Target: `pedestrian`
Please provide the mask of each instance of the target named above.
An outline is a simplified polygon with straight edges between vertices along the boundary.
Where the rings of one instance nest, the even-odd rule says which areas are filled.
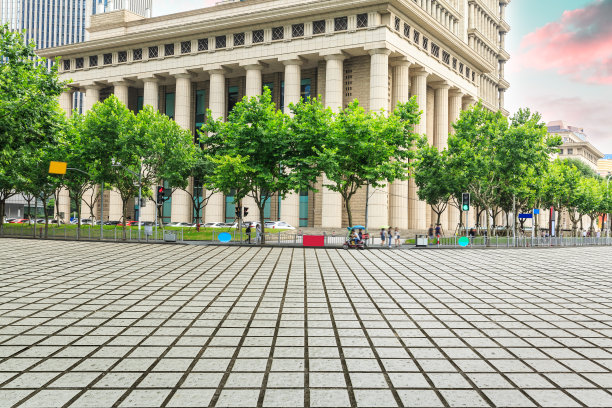
[[[257,244],[261,244],[262,236],[261,224],[260,226],[259,222],[256,226],[256,242]]]
[[[428,237],[430,240],[434,238],[434,231],[433,224],[431,224],[428,230]]]
[[[400,232],[398,227],[396,227],[394,231],[395,241],[395,245],[396,247],[400,247],[401,245],[401,241]]]
[[[246,231],[245,231],[247,236],[247,240],[248,244],[251,244],[251,223],[248,223],[247,226]]]
[[[386,233],[384,228],[381,228],[380,235],[381,242],[381,246],[384,246],[386,242]]]
[[[391,227],[389,227],[387,232],[388,246],[390,248],[392,247],[393,237],[393,231]]]
[[[440,245],[441,229],[441,225],[439,224],[437,224],[435,230],[436,244]]]

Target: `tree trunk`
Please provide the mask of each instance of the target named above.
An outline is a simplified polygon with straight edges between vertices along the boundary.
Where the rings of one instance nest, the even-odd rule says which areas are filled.
[[[484,213],[485,211],[486,225],[487,234],[486,239],[486,245],[487,247],[490,246],[491,228],[491,224],[489,214],[489,208],[485,206]]]
[[[47,201],[45,198],[41,198],[42,203],[43,207],[45,224],[44,229],[44,237],[45,239],[48,238],[48,222],[47,205]]]
[[[265,226],[264,213],[265,201],[267,200],[259,199],[261,200],[256,200],[256,205],[258,206],[260,222],[261,230],[261,244],[265,244]]]
[[[558,237],[560,236],[561,224],[561,210],[557,210],[556,225],[556,236]]]
[[[352,212],[350,204],[350,198],[343,197],[344,202],[347,213],[349,227],[352,227],[353,225],[352,216]]]
[[[3,232],[4,225],[5,209],[5,199],[3,198],[1,199],[0,200],[0,233]]]
[[[127,204],[129,200],[129,199],[126,200],[122,199],[122,219],[123,217],[122,224],[123,229],[122,236],[122,240],[125,241],[127,240],[126,225],[126,224]]]

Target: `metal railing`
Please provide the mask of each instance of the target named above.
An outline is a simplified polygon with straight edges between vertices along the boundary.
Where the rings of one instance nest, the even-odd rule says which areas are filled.
[[[519,248],[538,247],[566,247],[589,246],[608,246],[612,245],[612,237],[539,237],[521,236],[515,237],[495,236],[488,238],[480,236],[478,237],[469,237],[470,241],[468,247],[486,247],[501,248],[505,247],[510,248],[515,247]],[[460,237],[442,237],[438,242],[434,239],[429,241],[428,247],[452,247],[461,248],[459,241]]]

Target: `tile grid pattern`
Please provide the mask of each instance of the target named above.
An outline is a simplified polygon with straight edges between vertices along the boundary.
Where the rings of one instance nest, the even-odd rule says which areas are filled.
[[[0,406],[85,406],[336,407],[496,407],[607,407],[612,406],[612,256],[606,248],[539,249],[535,250],[354,251],[277,248],[243,248],[59,242],[2,239],[3,261],[0,267]]]

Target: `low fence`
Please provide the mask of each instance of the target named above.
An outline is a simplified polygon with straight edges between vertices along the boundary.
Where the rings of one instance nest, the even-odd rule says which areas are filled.
[[[73,227],[65,226],[49,225],[45,236],[45,226],[40,224],[4,224],[0,230],[0,236],[11,237],[37,238],[73,240],[122,241],[149,242],[162,242],[166,241],[177,242],[182,242],[184,238],[184,234],[183,230],[175,230],[171,231],[171,236],[167,236],[168,230],[165,237],[161,228],[153,228],[150,236],[145,235],[145,231],[144,226],[140,231],[132,228],[126,228],[126,239],[123,238],[123,226],[105,227],[101,235],[99,226],[83,225],[80,229]]]
[[[146,235],[144,226],[140,231],[134,228],[127,228],[125,241],[122,226],[110,227],[105,227],[101,238],[99,226],[83,225],[80,230],[73,226],[55,225],[49,225],[46,238],[51,239],[103,241],[164,242],[220,243],[219,235],[223,233],[229,233],[232,239],[224,245],[261,244],[253,230],[250,239],[246,233],[234,230],[218,229],[212,229],[211,234],[204,239],[199,236],[189,236],[194,232],[194,228],[166,229],[152,227],[150,231],[151,235]],[[495,248],[530,247],[567,247],[590,246],[612,246],[612,237],[541,237],[519,236],[515,238],[502,236],[489,238],[478,236],[469,238],[468,248],[491,247]],[[40,224],[4,224],[0,232],[0,236],[11,237],[36,238],[45,238],[45,226]],[[287,231],[276,233],[265,233],[265,243],[273,245],[301,246],[303,242],[303,236],[292,231]],[[438,240],[434,239],[427,240],[427,248],[460,248],[465,247],[458,242],[461,237],[443,237]],[[345,236],[324,235],[324,245],[330,247],[341,247],[345,242]],[[365,242],[368,248],[388,248],[388,242],[382,243],[378,237],[372,237]],[[406,249],[415,248],[415,239],[403,239],[400,248]],[[392,248],[397,248],[394,240]]]

